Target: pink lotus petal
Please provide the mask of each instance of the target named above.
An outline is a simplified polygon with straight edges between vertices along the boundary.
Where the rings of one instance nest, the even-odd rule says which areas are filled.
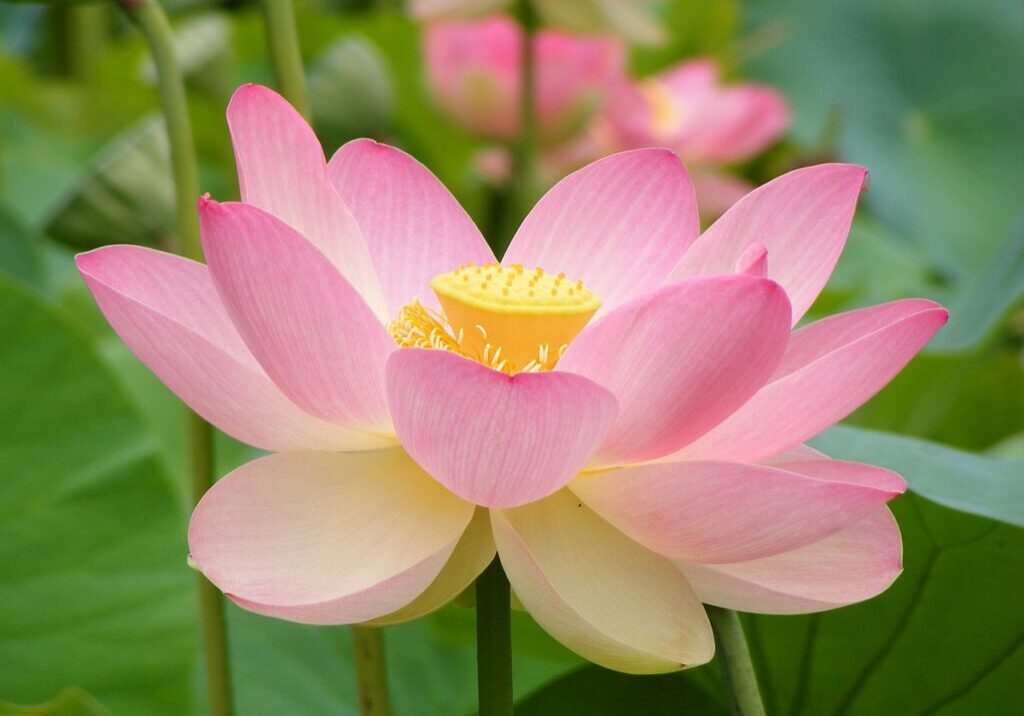
[[[760,243],[754,243],[747,248],[737,261],[735,269],[735,273],[761,278],[765,278],[767,274],[768,258],[768,252],[766,247]]]
[[[656,79],[664,83],[672,92],[675,96],[683,100],[687,100],[695,96],[715,90],[721,82],[718,64],[712,59],[705,57],[700,57],[683,61],[656,75]]]
[[[348,430],[309,416],[284,396],[250,354],[223,307],[205,265],[165,253],[134,246],[109,246],[76,256],[77,265],[103,313],[125,344],[178,396],[205,419],[242,442],[267,450],[323,449],[328,450],[376,449],[395,443],[393,438]]]
[[[541,199],[522,224],[502,261],[504,265],[523,264],[580,280],[603,301],[605,311],[660,286],[671,267],[696,238],[699,228],[695,197],[686,170],[676,156],[667,150],[646,149],[617,154],[594,163],[564,178]]]
[[[201,234],[212,277],[234,323],[254,356],[284,393],[308,413],[343,425],[388,433],[390,424],[384,390],[384,362],[396,345],[356,291],[319,251],[285,223],[258,208],[244,204],[220,204],[207,200],[200,205]]]
[[[784,291],[773,281],[737,275],[692,279],[674,284],[614,309],[576,338],[558,364],[558,369],[583,375],[610,390],[619,402],[619,417],[595,459],[600,465],[617,464],[660,457],[699,437],[744,404],[767,380],[781,360],[789,338],[789,303]]]
[[[427,28],[424,40],[425,65],[432,91],[446,111],[462,125],[479,135],[496,140],[514,140],[519,136],[523,38],[521,26],[512,18],[498,15],[475,21],[434,23]],[[583,35],[543,29],[534,36],[534,51],[536,56],[535,107],[538,135],[543,142],[561,141],[578,132],[601,102],[611,81],[623,73],[625,49],[621,41],[609,36]]]
[[[322,148],[311,128],[286,100],[272,90],[258,85],[243,85],[235,93],[228,107],[227,116],[235,152],[242,200],[274,215],[295,229],[320,250],[363,297],[380,319],[386,319],[385,305],[368,248],[356,220],[331,185]]]
[[[677,453],[675,458],[761,461],[782,453],[826,429],[856,409],[891,380],[946,322],[949,312],[932,302],[916,298],[840,314],[806,326],[793,334],[785,357],[771,379],[749,402],[711,431]]]
[[[581,469],[610,428],[616,412],[615,400],[607,390],[580,376],[560,372],[522,373],[510,376],[446,351],[408,348],[395,352],[387,363],[387,393],[395,428],[404,447],[425,470],[460,497],[486,507],[510,507],[541,499],[562,487]]]
[[[388,315],[395,316],[405,304],[417,299],[424,305],[437,306],[437,299],[429,285],[432,277],[469,263],[486,264],[496,259],[471,219],[450,193],[427,168],[402,151],[367,139],[359,139],[344,145],[331,159],[329,171],[335,187],[356,218],[369,246],[387,303]]]
[[[693,563],[715,563],[745,561],[770,556],[815,542],[858,520],[903,492],[906,484],[895,473],[868,465],[827,460],[792,463],[773,467],[725,462],[679,462],[642,465],[598,473],[586,473],[569,485],[573,492],[605,519],[649,549],[676,560]]]
[[[866,600],[886,590],[902,571],[902,546],[898,527],[888,508],[882,507],[844,529],[816,543],[774,556],[752,561],[718,565],[678,564],[703,602],[741,611],[768,614],[797,614],[827,610]]]
[[[658,74],[638,82],[624,82],[615,87],[602,116],[612,145],[622,147],[665,146],[679,154],[691,169],[700,164],[709,165],[740,161],[763,150],[783,134],[789,122],[788,107],[784,99],[774,88],[753,83],[726,85],[721,82],[717,66],[713,60],[701,58],[680,63]],[[698,189],[703,214],[714,215],[703,204],[703,197]]]
[[[369,453],[281,453],[250,462],[218,481],[196,506],[189,528],[190,553],[205,575],[219,588],[244,607],[282,618],[313,623],[353,623],[379,617],[399,609],[424,591],[441,570],[473,516],[473,507],[445,491],[424,473],[399,449]]]
[[[624,536],[564,490],[542,501],[512,510],[491,511],[494,536],[502,563],[517,597],[538,623],[557,640],[586,659],[609,668],[636,674],[662,673],[705,663],[714,655],[714,642],[705,611],[681,574],[667,562]]]
[[[827,281],[845,244],[866,173],[864,167],[840,164],[824,164],[790,172],[753,191],[730,209],[696,241],[669,275],[669,281],[691,276],[732,273],[738,257],[752,244],[758,241],[766,246],[771,258],[768,275],[786,289],[793,307],[793,325],[803,316]]]
[[[449,603],[472,585],[475,580],[494,559],[495,549],[488,510],[477,508],[470,523],[445,566],[426,590],[410,603],[396,611],[372,621],[372,626],[387,626],[414,620],[433,612]]]
[[[788,106],[781,94],[773,88],[755,84],[741,84],[720,89],[705,113],[700,118],[699,126],[691,128],[691,134],[686,144],[684,156],[693,162],[726,163],[741,161],[762,151],[778,140],[789,124]]]

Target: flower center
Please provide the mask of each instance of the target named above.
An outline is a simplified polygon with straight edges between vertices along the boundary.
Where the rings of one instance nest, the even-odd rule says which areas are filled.
[[[657,138],[668,138],[677,132],[683,121],[683,112],[671,90],[661,81],[654,79],[648,79],[639,85],[640,93],[648,103],[652,113],[651,118],[651,131]]]
[[[579,281],[568,280],[564,274],[549,274],[540,269],[527,270],[518,265],[503,267],[496,263],[482,266],[469,265],[435,277],[430,284],[441,304],[443,312],[433,311],[416,302],[404,306],[397,319],[389,325],[389,331],[400,346],[447,350],[458,353],[509,374],[552,369],[568,345],[589,321],[600,306],[600,300]]]

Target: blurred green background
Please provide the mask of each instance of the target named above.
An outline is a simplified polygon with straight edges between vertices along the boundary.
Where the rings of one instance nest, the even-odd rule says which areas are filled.
[[[633,70],[644,75],[700,53],[717,57],[733,76],[763,80],[784,91],[796,120],[784,142],[738,170],[759,182],[799,165],[838,158],[867,165],[872,173],[845,253],[813,316],[906,296],[932,297],[951,307],[951,323],[894,383],[847,421],[813,443],[831,455],[894,467],[906,476],[912,491],[893,505],[904,534],[906,571],[889,592],[867,603],[818,616],[745,618],[770,714],[795,716],[918,715],[964,716],[1023,713],[1024,631],[1024,6],[1016,0],[759,0],[673,0],[661,8],[671,41],[631,53]],[[165,244],[174,224],[166,144],[157,112],[154,75],[140,38],[107,3],[76,6],[0,4],[0,714],[157,716],[204,713],[193,572],[185,564],[188,499],[183,460],[185,415],[176,401],[123,347],[103,321],[72,266],[74,251],[108,243]],[[298,22],[317,128],[328,152],[350,137],[368,135],[402,146],[432,168],[483,226],[488,225],[489,194],[472,169],[471,156],[483,145],[443,117],[425,92],[418,26],[395,9],[398,2],[298,1]],[[728,714],[716,664],[664,677],[628,677],[589,666],[553,642],[523,614],[515,614],[517,714]],[[230,639],[239,715],[357,714],[348,630],[313,628],[257,617],[230,606]],[[241,82],[272,83],[258,6],[245,2],[168,1],[188,82],[204,189],[223,199],[238,196],[223,108]],[[476,697],[472,611],[452,606],[421,622],[386,630],[396,714],[472,714]],[[219,436],[220,473],[251,457],[250,449]]]

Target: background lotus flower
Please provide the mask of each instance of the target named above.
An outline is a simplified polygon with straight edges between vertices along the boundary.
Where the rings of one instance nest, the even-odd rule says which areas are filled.
[[[720,79],[718,66],[709,58],[684,62],[654,76],[638,81],[621,81],[611,92],[602,112],[582,138],[550,153],[545,160],[548,174],[558,176],[595,158],[623,150],[644,147],[667,147],[676,152],[691,170],[705,216],[716,217],[752,189],[746,181],[722,171],[720,166],[745,160],[764,150],[782,136],[789,123],[789,109],[781,93],[769,86],[753,83],[726,84]]]
[[[509,141],[518,137],[520,122],[522,28],[507,17],[493,17],[482,21],[439,23],[429,26],[425,38],[426,64],[430,85],[443,107],[464,126],[484,137]],[[623,72],[624,48],[618,40],[608,36],[584,37],[549,30],[539,32],[536,40],[537,64],[536,106],[539,135],[548,142],[563,140],[582,129],[585,123],[600,106],[612,82]]]
[[[347,144],[327,164],[311,130],[281,98],[263,87],[239,89],[228,110],[244,203],[199,202],[206,266],[140,247],[108,247],[78,256],[78,265],[103,312],[127,345],[189,406],[238,439],[276,453],[244,465],[219,481],[196,507],[188,535],[194,561],[233,601],[255,612],[307,623],[399,622],[425,614],[457,596],[498,553],[517,597],[540,624],[568,647],[598,663],[635,674],[668,671],[708,661],[715,644],[700,601],[759,612],[792,613],[831,608],[868,598],[886,588],[900,571],[900,535],[885,504],[905,489],[900,476],[873,466],[828,459],[801,444],[857,407],[894,376],[947,319],[946,310],[926,300],[906,300],[837,315],[791,332],[826,282],[844,244],[865,174],[861,167],[833,164],[797,170],[755,190],[700,236],[695,195],[682,162],[669,150],[637,150],[608,157],[562,180],[528,214],[499,266],[472,221],[428,170],[401,151],[364,139]]]
[[[532,5],[543,22],[571,31],[589,33],[611,30],[634,42],[652,44],[664,41],[665,34],[652,11],[655,4],[646,0],[532,0]],[[411,9],[414,16],[424,20],[472,18],[510,8],[513,0],[412,0]]]

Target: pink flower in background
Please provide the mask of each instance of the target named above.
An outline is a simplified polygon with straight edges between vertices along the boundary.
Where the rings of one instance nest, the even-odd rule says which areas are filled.
[[[664,41],[665,34],[653,11],[655,3],[648,0],[531,0],[533,9],[543,23],[575,32],[586,33],[613,31],[634,42],[645,44],[656,44]],[[472,19],[511,8],[514,0],[410,0],[410,10],[414,16],[422,20]]]
[[[328,164],[309,126],[278,96],[263,87],[243,86],[228,110],[244,203],[199,202],[206,266],[137,246],[108,247],[78,256],[78,266],[108,320],[134,353],[199,414],[241,441],[272,452],[224,476],[197,505],[189,530],[190,551],[201,570],[237,604],[263,614],[308,623],[393,623],[421,616],[451,601],[499,554],[519,601],[557,640],[594,662],[635,674],[668,671],[710,660],[715,646],[701,601],[759,613],[795,613],[828,609],[868,598],[887,588],[901,569],[900,534],[885,504],[906,487],[899,475],[868,465],[831,460],[801,444],[853,411],[890,380],[946,321],[947,311],[926,300],[905,300],[837,315],[791,331],[824,286],[843,248],[865,174],[861,167],[833,163],[794,171],[750,193],[701,236],[693,187],[681,161],[668,150],[646,149],[612,155],[564,179],[541,200],[522,224],[500,266],[470,218],[428,170],[399,150],[362,139],[343,146]]]
[[[460,124],[483,137],[509,141],[518,138],[520,123],[522,31],[517,23],[506,17],[493,17],[479,22],[436,23],[430,26],[425,35],[426,66],[430,85],[439,102]],[[618,40],[607,36],[585,37],[554,31],[541,31],[537,38],[537,82],[536,101],[538,128],[542,139],[550,142],[563,140],[581,130],[593,113],[599,109],[612,82],[623,73],[624,48]]]
[[[717,65],[710,59],[698,59],[681,63],[661,73],[636,82],[620,84],[614,92],[603,116],[608,125],[609,139],[618,150],[657,145],[670,148],[686,161],[696,164],[738,162],[761,152],[781,137],[790,122],[786,101],[776,89],[756,83],[726,84],[722,82]]]
[[[624,150],[643,147],[666,147],[676,152],[691,170],[705,215],[717,216],[753,188],[743,180],[722,171],[721,166],[746,160],[761,152],[781,137],[789,124],[788,106],[781,94],[773,88],[755,83],[726,84],[721,81],[717,65],[710,59],[698,59],[685,62],[654,76],[638,81],[624,81],[617,84],[599,117],[594,121],[586,135],[549,155],[546,159],[548,173],[559,176],[598,157]]]

